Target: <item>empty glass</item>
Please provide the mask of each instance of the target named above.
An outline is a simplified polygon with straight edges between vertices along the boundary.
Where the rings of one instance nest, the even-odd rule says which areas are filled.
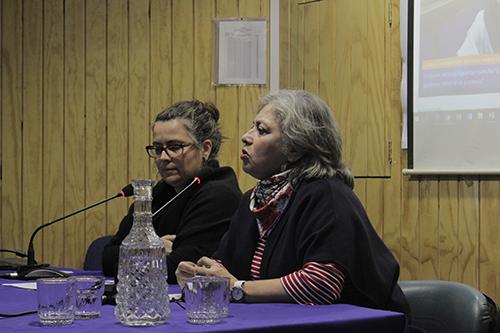
[[[187,322],[194,324],[211,324],[219,322],[228,315],[229,301],[229,278],[206,276],[196,276],[186,281],[184,289],[186,308]]]
[[[75,279],[75,290],[76,300],[75,319],[92,319],[100,317],[101,314],[102,298],[104,290],[104,278],[97,276],[77,276]]]
[[[68,278],[45,278],[37,280],[38,313],[42,325],[52,326],[72,324],[74,318],[75,306],[74,277]]]

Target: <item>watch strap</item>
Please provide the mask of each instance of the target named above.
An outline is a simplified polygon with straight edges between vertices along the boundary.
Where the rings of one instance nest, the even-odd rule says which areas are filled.
[[[235,281],[235,282],[233,286],[233,288],[236,288],[243,289],[243,284],[246,282],[243,280],[239,280]]]

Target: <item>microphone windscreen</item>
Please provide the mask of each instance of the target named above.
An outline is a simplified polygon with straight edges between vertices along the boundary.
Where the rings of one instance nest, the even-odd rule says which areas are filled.
[[[122,188],[122,189],[120,193],[119,194],[124,197],[128,197],[132,196],[134,192],[133,193],[133,188],[132,184],[129,184]]]
[[[209,177],[214,173],[214,169],[209,167],[204,167],[198,172],[197,176],[201,181],[205,181],[205,179]]]

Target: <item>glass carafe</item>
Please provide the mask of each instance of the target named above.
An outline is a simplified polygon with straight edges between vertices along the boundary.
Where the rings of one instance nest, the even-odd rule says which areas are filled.
[[[135,202],[134,203],[133,225],[129,233],[120,246],[115,316],[121,323],[130,326],[151,326],[165,323],[168,319],[170,314],[168,291],[166,255],[163,241],[159,238],[154,229],[152,223],[151,203],[152,199],[152,180],[146,179],[133,180]]]

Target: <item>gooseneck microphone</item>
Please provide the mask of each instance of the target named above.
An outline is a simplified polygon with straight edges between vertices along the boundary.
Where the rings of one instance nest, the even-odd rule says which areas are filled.
[[[35,229],[31,236],[28,247],[27,256],[27,265],[19,267],[17,271],[17,278],[24,279],[35,279],[44,276],[57,275],[61,276],[60,272],[46,268],[45,265],[38,265],[35,259],[35,254],[33,242],[36,235],[40,230],[65,219],[99,205],[119,197],[128,197],[133,195],[133,186],[128,183],[120,192],[113,196],[105,199],[79,210],[39,226]],[[40,270],[40,274],[37,274],[37,270]]]
[[[188,189],[195,184],[201,185],[201,180],[203,180],[214,172],[212,168],[202,168],[199,173],[197,177],[196,175],[191,182],[187,185],[173,197],[168,201],[152,214],[152,218],[153,217],[158,213],[164,209],[166,207],[184,192]]]

